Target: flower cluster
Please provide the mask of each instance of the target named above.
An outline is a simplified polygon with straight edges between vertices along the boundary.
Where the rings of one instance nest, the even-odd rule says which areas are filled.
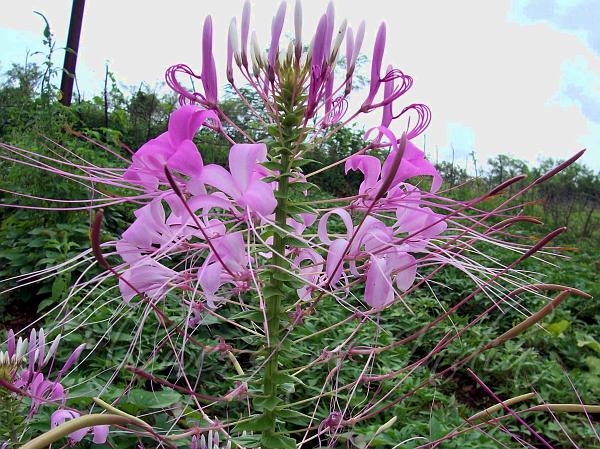
[[[61,340],[60,334],[55,338],[46,350],[46,340],[44,330],[40,328],[38,332],[33,328],[30,333],[29,339],[17,338],[11,328],[8,333],[6,353],[0,353],[0,377],[3,381],[24,392],[31,400],[30,414],[32,415],[38,412],[40,406],[47,402],[59,403],[67,398],[64,389],[60,382],[61,378],[73,367],[86,344],[79,345],[51,381],[52,363]]]

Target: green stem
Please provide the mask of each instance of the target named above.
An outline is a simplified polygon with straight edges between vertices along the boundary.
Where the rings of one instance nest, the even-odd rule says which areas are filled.
[[[266,314],[268,330],[269,343],[267,356],[269,359],[264,368],[263,387],[263,393],[270,400],[277,400],[278,348],[280,340],[280,323],[281,305],[284,298],[284,283],[276,278],[279,270],[273,269],[270,274],[269,287],[278,293],[269,297],[266,302]],[[276,225],[281,228],[285,227],[288,216],[287,205],[289,190],[289,177],[283,176],[279,182],[277,196],[278,201],[275,219]],[[284,257],[285,251],[285,238],[278,233],[274,234],[272,264],[277,267],[286,267],[288,263]],[[269,428],[263,432],[266,436],[275,434],[275,414],[269,410],[265,410],[264,414],[270,422]],[[286,172],[289,168],[290,160],[289,151],[283,150],[281,156],[281,165]]]

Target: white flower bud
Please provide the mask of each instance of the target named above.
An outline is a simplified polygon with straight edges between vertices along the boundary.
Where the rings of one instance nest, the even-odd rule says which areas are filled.
[[[241,58],[239,44],[239,38],[237,28],[237,22],[235,17],[230,21],[229,34],[229,40],[231,47],[233,51],[233,55],[237,65],[241,67]]]
[[[45,366],[51,358],[52,357],[53,357],[57,350],[61,339],[61,335],[59,334],[54,340],[51,345],[44,359],[43,364]]]
[[[333,48],[332,49],[330,59],[330,65],[334,65],[336,61],[339,51],[341,45],[344,39],[346,32],[347,24],[347,20],[344,19],[339,28],[334,40]]]

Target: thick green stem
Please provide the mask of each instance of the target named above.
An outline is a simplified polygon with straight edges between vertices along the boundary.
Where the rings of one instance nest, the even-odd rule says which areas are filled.
[[[266,313],[269,339],[268,354],[269,359],[264,368],[263,387],[263,393],[270,400],[276,400],[277,396],[278,350],[280,339],[280,323],[281,305],[284,298],[284,283],[276,278],[278,271],[275,267],[270,273],[269,287],[277,293],[266,299]],[[275,220],[278,227],[284,228],[288,217],[287,206],[289,190],[289,179],[286,175],[279,180],[277,196],[278,202]],[[285,251],[285,238],[278,233],[274,234],[272,264],[277,267],[287,268],[288,263],[284,257]],[[264,414],[270,421],[270,428],[263,432],[267,435],[273,435],[275,431],[275,417],[273,411],[265,410]],[[290,156],[289,151],[283,150],[281,156],[281,165],[288,171]]]

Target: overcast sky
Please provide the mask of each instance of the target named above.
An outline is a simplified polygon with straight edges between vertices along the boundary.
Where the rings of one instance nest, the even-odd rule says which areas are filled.
[[[337,0],[336,19],[346,18],[354,26],[366,19],[367,29],[363,51],[370,57],[378,23],[386,20],[388,28],[384,66],[390,63],[414,77],[414,87],[405,97],[406,104],[420,102],[429,105],[433,113],[433,120],[426,133],[426,142],[419,136],[418,142],[432,158],[450,158],[450,144],[455,148],[456,160],[464,165],[467,154],[474,149],[480,162],[498,153],[507,153],[534,163],[540,157],[566,158],[582,148],[589,149],[583,162],[600,171],[600,26],[600,0],[455,0],[449,1],[367,0]],[[77,68],[80,87],[88,98],[100,90],[106,61],[119,80],[128,85],[138,85],[142,80],[153,86],[162,80],[164,71],[170,65],[183,62],[200,71],[201,27],[204,16],[210,13],[214,19],[216,60],[221,69],[220,81],[224,80],[226,35],[231,15],[241,16],[243,0],[196,1],[87,0]],[[33,11],[40,11],[47,17],[60,47],[66,42],[71,0],[22,0],[6,2],[0,16],[0,70],[5,71],[14,62],[24,62],[27,53],[41,49],[43,22]],[[280,0],[253,1],[253,27],[264,47],[268,41],[271,18]],[[327,4],[326,0],[304,0],[304,36],[311,36]],[[291,31],[293,4],[290,0],[286,28]],[[64,52],[57,51],[57,62],[61,64]],[[30,57],[40,62],[41,55]]]

